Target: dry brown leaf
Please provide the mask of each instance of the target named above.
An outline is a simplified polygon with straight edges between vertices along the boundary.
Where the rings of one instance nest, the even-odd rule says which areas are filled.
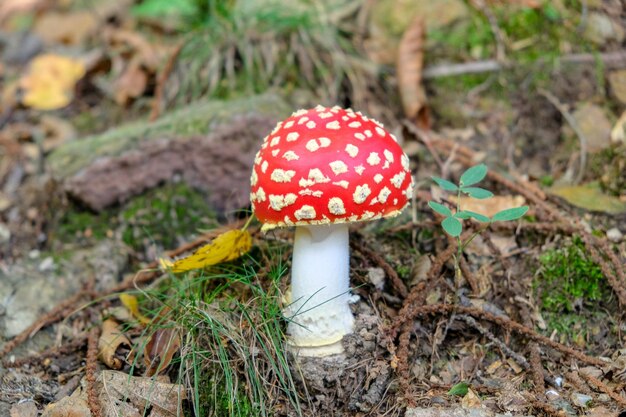
[[[98,378],[102,385],[100,396],[104,417],[130,416],[134,414],[120,411],[125,409],[131,410],[130,406],[139,412],[139,416],[144,415],[143,411],[151,407],[149,417],[166,416],[176,416],[181,414],[181,401],[186,398],[186,392],[183,385],[161,382],[152,378],[142,377],[133,377],[121,372],[104,370]]]
[[[152,72],[156,72],[162,59],[166,55],[168,50],[164,47],[160,47],[152,44],[147,41],[144,36],[139,33],[130,30],[115,28],[108,28],[104,30],[104,37],[109,44],[111,48],[122,51],[126,54],[133,53],[134,58],[146,68]]]
[[[68,120],[50,115],[42,115],[40,122],[40,126],[42,129],[45,136],[43,142],[43,149],[46,153],[66,142],[77,138],[77,132],[73,125]]]
[[[98,344],[98,358],[110,368],[115,369],[121,369],[124,363],[120,356],[124,358],[129,357],[129,361],[132,353],[131,348],[132,344],[119,328],[118,324],[115,320],[110,319],[103,321],[101,335]],[[125,350],[131,351],[128,355],[120,354]]]
[[[42,417],[92,417],[92,415],[87,400],[87,396],[84,390],[79,388],[70,396],[65,397],[55,403],[51,403],[47,405],[42,414]]]
[[[415,122],[422,129],[430,129],[430,119],[428,109],[426,106],[426,96],[422,84],[422,75],[424,51],[425,25],[422,17],[417,17],[406,30],[403,35],[398,48],[397,65],[397,71],[398,83],[403,109],[406,117]]]
[[[503,210],[521,206],[525,204],[525,198],[519,195],[515,196],[507,195],[509,196],[496,196],[486,199],[476,199],[469,197],[460,197],[460,205],[463,210],[471,211],[477,213],[490,217]],[[451,202],[456,202],[456,197],[450,197]]]
[[[470,388],[468,388],[468,392],[467,393],[463,398],[461,402],[461,406],[466,409],[473,408],[479,408],[482,406],[482,402],[478,395]]]
[[[115,99],[118,104],[124,106],[134,99],[140,96],[145,92],[148,81],[148,77],[146,73],[142,68],[138,60],[132,60],[128,65],[114,84],[115,95]]]
[[[99,374],[95,384],[102,411],[102,417],[143,417],[173,417],[182,415],[182,402],[186,397],[186,392],[183,386],[179,384],[173,384],[152,378],[134,377],[121,372],[105,370]],[[56,403],[49,404],[41,417],[91,417],[91,413],[87,404],[86,382],[83,378],[80,387],[70,396],[64,398]],[[150,408],[150,412],[145,414]]]
[[[11,16],[16,13],[22,13],[31,11],[35,9],[41,5],[46,0],[3,0],[0,3],[0,23]]]
[[[46,42],[50,44],[58,44],[77,45],[81,44],[92,34],[96,31],[98,22],[96,15],[91,11],[85,10],[65,13],[61,13],[50,11],[40,16],[36,22],[34,28],[34,32]]]
[[[85,75],[85,66],[81,61],[71,58],[53,54],[42,54],[32,60],[27,74],[20,79],[19,85],[24,91],[22,103],[27,106],[41,110],[49,110],[58,109],[66,106],[71,102],[76,83]]]
[[[153,333],[148,342],[145,348],[144,355],[144,362],[147,368],[146,373],[147,376],[152,376],[158,373],[164,373],[168,368],[175,353],[179,351],[181,344],[180,332],[176,329],[172,328],[162,328]]]

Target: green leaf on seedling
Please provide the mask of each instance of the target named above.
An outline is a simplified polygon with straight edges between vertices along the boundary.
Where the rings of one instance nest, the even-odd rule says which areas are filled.
[[[441,188],[447,191],[455,192],[458,191],[458,186],[453,183],[447,180],[434,176],[432,176],[433,181],[437,183]]]
[[[478,199],[485,199],[493,197],[494,195],[493,193],[485,189],[478,187],[471,187],[463,188],[462,186],[461,190],[462,192],[467,194],[471,197]]]
[[[487,216],[477,213],[470,211],[464,210],[456,213],[454,216],[455,217],[463,219],[467,219],[472,218],[480,222],[490,222],[490,220]]]
[[[518,207],[504,210],[503,210],[495,214],[492,218],[492,222],[499,221],[507,221],[516,220],[520,218],[528,211],[529,207],[527,206]]]
[[[460,182],[461,186],[466,186],[475,184],[483,180],[487,173],[488,169],[485,164],[481,164],[469,168],[461,175]]]
[[[447,217],[451,217],[452,216],[452,212],[445,206],[441,204],[437,203],[433,201],[429,201],[428,204],[434,211],[442,215]]]
[[[469,388],[469,384],[465,382],[461,382],[456,384],[448,391],[449,396],[450,395],[465,396],[468,392]]]
[[[461,235],[462,229],[462,225],[460,221],[456,218],[452,217],[448,217],[443,220],[441,224],[444,230],[448,234],[453,237],[457,237]]]

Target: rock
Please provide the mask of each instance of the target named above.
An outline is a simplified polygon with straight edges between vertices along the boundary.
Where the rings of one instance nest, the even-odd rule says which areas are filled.
[[[626,104],[626,69],[622,69],[618,70],[612,71],[608,73],[608,79],[611,90],[616,99],[620,101],[622,104]]]
[[[41,52],[44,46],[42,40],[31,32],[29,31],[22,31],[24,32],[6,33],[0,33],[0,50],[2,50],[2,61],[7,64],[24,66],[35,56]]]
[[[615,413],[604,407],[598,407],[593,409],[592,409],[586,414],[584,414],[588,417],[615,417],[616,415]],[[618,414],[620,415],[624,414],[622,413],[623,414]]]
[[[422,16],[426,24],[427,30],[431,30],[443,27],[453,22],[469,16],[469,10],[466,4],[460,0],[440,0],[436,1],[426,0],[381,0],[374,3],[371,15],[370,28],[372,35],[369,42],[366,46],[368,53],[373,60],[380,64],[395,64],[398,43],[403,33],[416,16]]]
[[[379,291],[383,289],[385,283],[385,279],[386,275],[383,269],[379,267],[368,268],[368,279],[374,286]]]
[[[99,211],[111,205],[123,202],[135,195],[180,175],[191,186],[209,192],[209,202],[219,211],[230,211],[249,205],[249,177],[255,154],[265,134],[270,132],[277,120],[284,118],[289,112],[288,106],[280,97],[267,94],[230,101],[210,101],[192,104],[163,117],[152,123],[136,122],[113,129],[101,134],[64,144],[52,153],[48,160],[50,169],[55,179],[61,181],[69,194],[93,210]]]
[[[619,43],[623,41],[626,34],[623,27],[622,27],[608,16],[599,12],[591,12],[588,17],[587,26],[584,34],[585,38],[594,43],[603,46],[606,42],[615,41]]]
[[[10,414],[11,417],[37,417],[39,413],[37,407],[35,403],[32,399],[27,399],[18,402],[11,407]]]
[[[555,401],[560,397],[559,393],[554,390],[550,389],[545,392],[546,398],[550,401]]]
[[[581,103],[572,115],[581,131],[584,135],[587,141],[587,148],[589,152],[597,152],[609,146],[611,142],[610,138],[612,125],[604,109],[596,105],[589,103]]]
[[[3,223],[0,223],[0,244],[3,244],[8,243],[11,237],[11,232],[7,226]]]
[[[573,393],[570,395],[570,399],[575,406],[583,408],[587,407],[587,405],[594,399],[590,396],[585,394],[579,393]]]
[[[578,415],[578,414],[574,408],[566,399],[562,398],[559,398],[551,402],[553,406],[559,410],[561,410],[565,415],[574,417]]]
[[[496,413],[487,409],[480,409],[442,408],[408,408],[405,413],[404,417],[523,417],[523,415],[506,413],[506,414]],[[532,417],[531,415],[526,417]]]
[[[614,227],[614,228],[609,229],[606,233],[607,238],[612,242],[617,243],[621,242],[623,238],[623,234],[621,232],[618,228]]]
[[[4,312],[0,317],[0,340],[11,338],[23,331],[44,313],[50,310],[59,302],[78,292],[92,275],[96,280],[96,289],[110,288],[120,280],[122,271],[127,265],[129,250],[121,243],[104,240],[94,247],[76,251],[68,260],[57,261],[52,268],[40,269],[41,261],[37,259],[24,259],[10,266],[5,270],[0,270],[0,310]]]

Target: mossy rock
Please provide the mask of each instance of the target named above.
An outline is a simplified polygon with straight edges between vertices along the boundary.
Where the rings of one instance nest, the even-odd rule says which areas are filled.
[[[206,192],[211,196],[210,201],[218,211],[230,211],[247,205],[250,172],[255,152],[260,146],[263,136],[270,132],[275,123],[289,114],[290,106],[279,96],[272,93],[226,101],[206,101],[191,104],[166,115],[154,122],[139,121],[111,129],[103,133],[69,143],[54,151],[48,159],[48,166],[53,176],[63,183],[65,189],[74,198],[94,211],[101,211],[112,205],[125,202],[132,197],[179,176],[189,185]]]

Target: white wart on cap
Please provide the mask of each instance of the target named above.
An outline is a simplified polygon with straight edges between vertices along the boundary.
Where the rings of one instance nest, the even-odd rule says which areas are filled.
[[[338,107],[329,108],[318,106],[314,109],[297,111],[278,125],[265,139],[261,149],[256,156],[251,179],[251,199],[253,210],[266,229],[281,226],[324,224],[360,221],[395,216],[409,203],[412,190],[412,179],[409,169],[409,160],[393,136],[378,122],[350,109],[345,110]]]

